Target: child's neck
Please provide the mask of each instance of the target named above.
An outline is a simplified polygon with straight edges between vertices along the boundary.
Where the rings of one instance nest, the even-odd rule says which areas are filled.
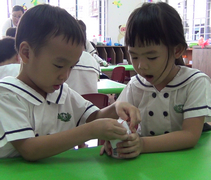
[[[177,66],[175,64],[172,70],[172,73],[169,74],[169,76],[166,76],[169,78],[166,78],[163,82],[159,84],[154,86],[158,91],[160,91],[164,88],[165,88],[168,83],[172,81],[179,71],[180,70],[180,66]]]

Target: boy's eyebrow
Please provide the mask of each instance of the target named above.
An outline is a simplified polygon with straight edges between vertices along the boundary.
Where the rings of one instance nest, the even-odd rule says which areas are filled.
[[[64,62],[69,61],[65,58],[61,57],[56,57],[56,61],[59,62]]]

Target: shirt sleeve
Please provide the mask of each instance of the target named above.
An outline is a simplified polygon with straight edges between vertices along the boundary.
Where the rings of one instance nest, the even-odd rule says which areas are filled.
[[[183,109],[184,113],[184,119],[188,118],[195,117],[205,116],[205,121],[210,121],[211,111],[211,84],[209,78],[205,77],[200,77],[202,78],[198,78],[191,83],[187,92],[187,100],[184,105]]]
[[[132,88],[133,90],[132,85],[130,81],[125,88],[123,90],[119,96],[117,100],[117,101],[126,102],[127,102],[135,106],[135,103],[133,99],[133,92]]]
[[[14,94],[11,93],[13,92],[8,92],[8,94],[1,94],[0,99],[0,115],[1,113],[0,120],[0,147],[3,147],[7,142],[16,140],[21,139],[23,139],[35,136],[33,130],[32,125],[29,123],[28,118],[28,112],[29,110],[23,101],[22,101]]]
[[[82,109],[82,113],[83,112],[81,117],[80,118],[79,123],[78,121],[77,125],[81,125],[85,123],[86,123],[87,118],[93,113],[98,110],[100,109],[91,102],[86,100],[82,97],[82,96],[75,92],[71,92],[74,93],[74,101],[72,98],[72,103],[77,105],[78,106],[73,106],[73,110],[75,113],[79,113],[80,111],[80,109]],[[85,111],[83,110],[85,107]]]
[[[95,53],[97,53],[96,49],[94,48],[90,42],[91,41],[86,40],[86,52],[88,52],[92,55]]]

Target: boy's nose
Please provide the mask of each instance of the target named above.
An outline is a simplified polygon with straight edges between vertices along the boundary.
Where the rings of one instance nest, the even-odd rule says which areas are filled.
[[[65,82],[68,78],[70,74],[70,70],[66,71],[62,74],[59,76],[59,79],[64,81]]]

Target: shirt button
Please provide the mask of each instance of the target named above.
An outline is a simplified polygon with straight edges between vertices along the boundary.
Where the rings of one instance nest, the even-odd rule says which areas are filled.
[[[155,114],[151,111],[149,111],[149,115],[152,116]]]
[[[152,97],[155,98],[156,98],[156,93],[154,93],[156,92],[152,93]]]
[[[165,117],[168,116],[168,112],[164,111],[163,114]]]
[[[164,95],[164,98],[168,98],[169,96],[169,94],[168,93],[164,93],[163,97]]]

